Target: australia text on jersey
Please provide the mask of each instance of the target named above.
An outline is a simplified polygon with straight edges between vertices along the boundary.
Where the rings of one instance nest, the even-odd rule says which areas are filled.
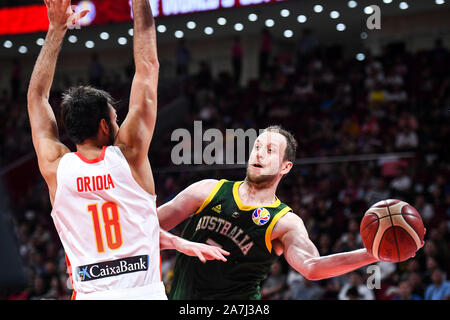
[[[214,231],[225,236],[233,241],[237,245],[244,255],[247,255],[249,251],[255,243],[252,241],[247,241],[251,239],[242,229],[230,222],[224,219],[212,216],[204,216],[200,218],[195,231],[208,229],[210,231]]]

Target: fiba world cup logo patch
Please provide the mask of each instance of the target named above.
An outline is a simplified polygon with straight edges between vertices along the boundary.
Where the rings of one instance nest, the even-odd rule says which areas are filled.
[[[253,221],[256,225],[261,226],[267,223],[270,219],[270,214],[268,210],[264,208],[258,208],[253,211],[252,218]]]

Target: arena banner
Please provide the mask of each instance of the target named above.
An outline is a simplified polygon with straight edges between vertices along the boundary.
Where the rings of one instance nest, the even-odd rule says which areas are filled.
[[[172,16],[240,7],[288,1],[289,0],[149,0],[155,17],[161,17]],[[45,5],[27,5],[29,6],[9,7],[0,9],[0,36],[6,35],[41,32],[48,30],[48,19]],[[131,0],[125,1],[95,0],[83,0],[72,3],[76,11],[80,11],[85,9],[89,9],[90,13],[80,21],[81,26],[101,25],[131,21],[132,19]]]

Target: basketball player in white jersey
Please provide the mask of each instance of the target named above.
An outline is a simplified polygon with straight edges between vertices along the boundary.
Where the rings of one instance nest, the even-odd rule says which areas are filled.
[[[174,248],[188,255],[197,256],[203,261],[214,259],[226,261],[227,252],[207,245],[188,242],[160,230],[156,209],[155,187],[148,157],[148,152],[155,124],[157,109],[157,89],[159,65],[157,55],[155,26],[148,0],[133,0],[134,26],[134,54],[136,71],[132,85],[128,115],[119,129],[117,117],[111,96],[106,92],[89,87],[72,88],[64,94],[61,113],[68,135],[76,145],[77,152],[73,153],[59,141],[57,123],[48,99],[59,51],[69,24],[75,23],[88,12],[72,13],[70,0],[45,0],[50,24],[46,39],[33,71],[28,90],[28,109],[32,132],[33,143],[37,154],[40,171],[47,183],[53,208],[52,217],[64,248],[74,287],[73,299],[167,299],[160,272],[160,248]]]

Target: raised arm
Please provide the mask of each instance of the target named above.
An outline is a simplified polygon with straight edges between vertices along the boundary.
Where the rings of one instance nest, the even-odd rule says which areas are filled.
[[[313,280],[319,280],[338,276],[347,273],[364,266],[377,262],[378,260],[368,253],[366,249],[361,249],[348,252],[334,254],[325,256],[321,256],[313,243],[309,238],[307,231],[301,219],[296,215],[292,213],[288,213],[278,221],[272,233],[273,246],[277,251],[278,254],[283,253],[286,260],[292,267],[308,279]]]
[[[81,13],[73,14],[70,6],[70,0],[45,0],[49,21],[49,27],[45,42],[36,62],[30,81],[27,95],[28,111],[32,134],[33,143],[37,154],[40,170],[49,185],[50,193],[54,191],[56,167],[57,162],[64,153],[69,152],[68,148],[59,142],[59,137],[56,119],[48,100],[54,76],[57,61],[62,42],[66,32],[68,22],[73,23],[88,13],[88,10]]]
[[[218,181],[213,179],[207,179],[195,183],[186,188],[170,201],[158,207],[158,216],[161,228],[165,230],[170,230],[185,220],[199,209],[206,200],[213,189],[217,185]]]
[[[132,84],[129,105],[129,111],[118,133],[116,144],[120,146],[125,151],[125,155],[131,165],[140,166],[141,162],[148,161],[148,151],[152,137],[155,125],[157,112],[157,91],[159,72],[159,65],[157,51],[155,23],[148,0],[133,0],[132,4],[134,19],[134,38],[133,43],[134,59],[136,70]]]

